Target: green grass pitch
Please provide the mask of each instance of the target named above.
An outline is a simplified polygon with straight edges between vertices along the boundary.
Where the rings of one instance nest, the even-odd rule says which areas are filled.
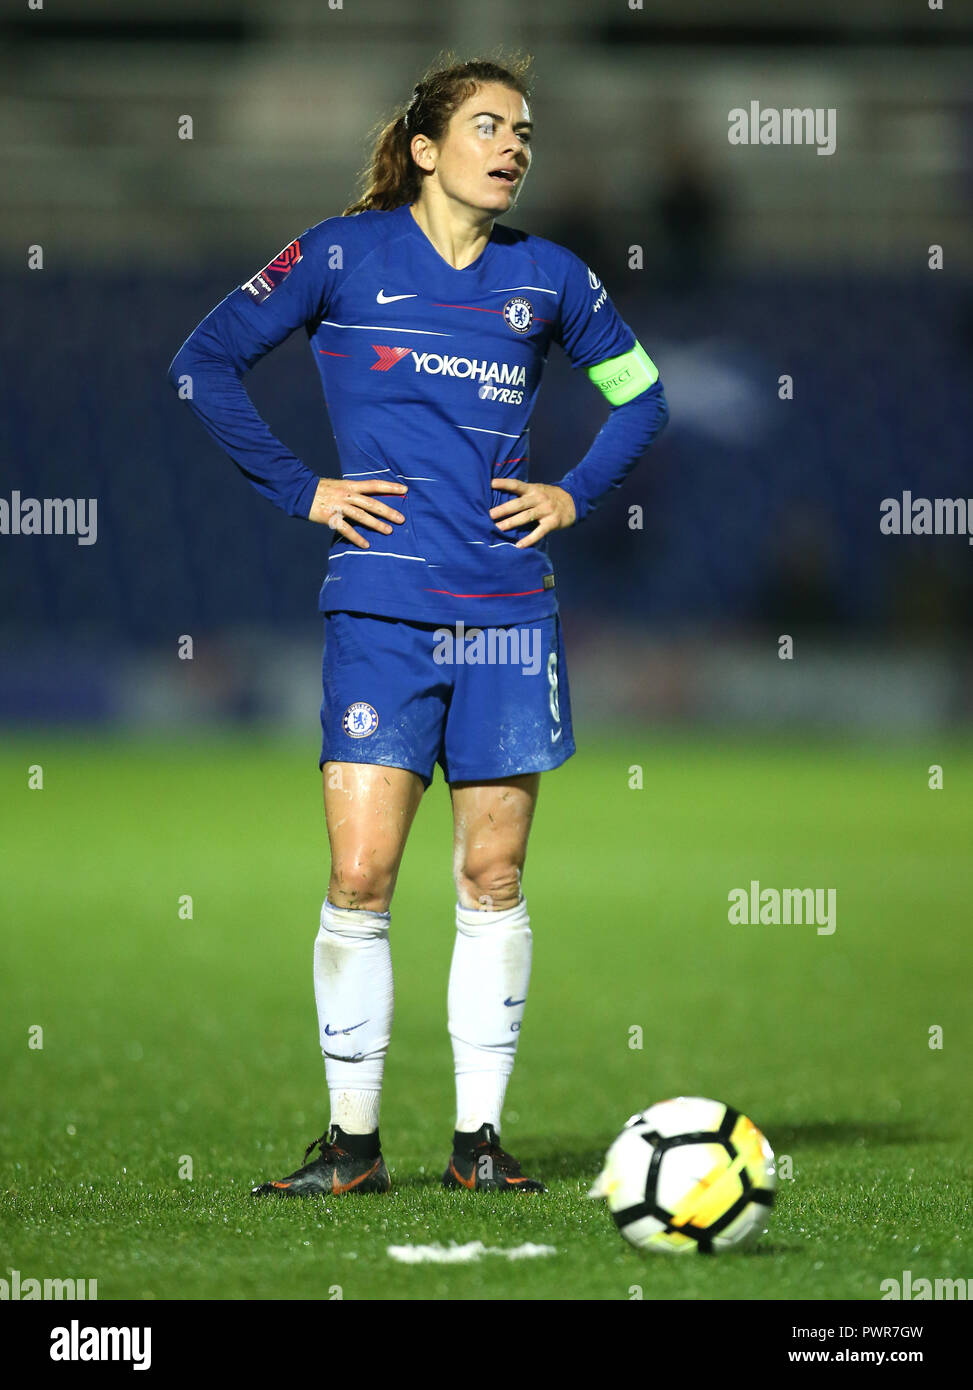
[[[883,1278],[970,1276],[969,992],[973,887],[973,747],[938,735],[906,747],[701,736],[660,738],[641,730],[609,739],[581,738],[578,756],[543,780],[524,883],[535,937],[531,994],[504,1120],[504,1144],[550,1186],[547,1197],[443,1192],[439,1187],[454,1119],[445,989],[454,932],[448,797],[439,773],[417,816],[392,908],[396,1011],[381,1123],[393,1194],[315,1202],[250,1199],[251,1184],[289,1172],[328,1117],[312,990],[310,958],[329,866],[314,746],[257,732],[182,743],[32,733],[7,739],[1,757],[3,934],[2,1064],[6,1099],[0,1114],[0,1276],[97,1278],[99,1299],[412,1298],[628,1299],[637,1285],[647,1299],[878,1299]],[[676,1093],[713,1096],[745,1110],[793,1165],[757,1251],[713,1258],[642,1257],[622,1243],[604,1206],[584,1198],[606,1148],[629,1114]],[[754,878],[764,886],[836,888],[838,929],[829,937],[808,926],[730,926],[726,894]],[[516,1263],[492,1256],[464,1266],[400,1266],[386,1252],[391,1244],[555,1245],[556,1255]],[[44,790],[27,790],[30,764],[43,766]],[[944,765],[944,789],[927,788],[931,763]],[[643,766],[644,789],[629,789],[631,765]],[[179,917],[179,898],[192,895],[192,920]],[[41,1026],[43,1048],[28,1047],[29,1028]],[[931,1027],[942,1027],[942,1048],[928,1046]],[[184,1155],[193,1162],[192,1180],[178,1176]]]

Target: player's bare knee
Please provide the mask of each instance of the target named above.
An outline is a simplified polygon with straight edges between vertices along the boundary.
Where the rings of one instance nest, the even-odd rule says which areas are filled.
[[[480,868],[470,865],[465,866],[458,871],[456,878],[457,895],[461,905],[467,908],[500,911],[516,906],[521,896],[521,872],[517,865],[503,864]]]
[[[394,872],[393,867],[382,863],[356,861],[348,864],[333,864],[328,893],[329,899],[334,906],[349,910],[360,910],[383,912],[388,910],[394,884]]]

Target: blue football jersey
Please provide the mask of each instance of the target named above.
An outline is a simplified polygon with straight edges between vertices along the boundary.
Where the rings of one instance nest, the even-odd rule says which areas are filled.
[[[285,449],[261,420],[238,380],[243,372],[302,325],[319,371],[344,478],[402,482],[408,493],[380,498],[406,517],[388,536],[353,523],[370,545],[366,551],[335,535],[318,604],[322,611],[353,611],[409,620],[492,625],[519,623],[557,612],[553,572],[545,542],[519,550],[514,543],[534,528],[500,532],[488,510],[514,496],[494,488],[496,478],[529,479],[529,424],[551,343],[559,344],[577,369],[591,366],[632,350],[637,337],[620,317],[596,275],[575,254],[551,241],[494,223],[490,239],[476,262],[458,271],[442,258],[416,221],[410,206],[329,218],[306,230],[264,268],[223,300],[189,338],[173,366],[201,380],[190,404],[255,485],[296,516],[308,516],[318,477]],[[218,359],[231,365],[237,384],[219,376]]]

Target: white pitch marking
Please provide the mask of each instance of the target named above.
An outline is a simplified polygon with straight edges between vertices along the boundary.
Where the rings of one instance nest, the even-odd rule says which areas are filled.
[[[538,1257],[557,1254],[555,1246],[534,1244],[529,1242],[516,1247],[487,1247],[480,1241],[472,1241],[461,1246],[452,1241],[448,1248],[439,1244],[421,1245],[388,1246],[388,1253],[391,1258],[407,1264],[430,1263],[451,1264],[476,1262],[485,1255],[497,1255],[511,1260]]]

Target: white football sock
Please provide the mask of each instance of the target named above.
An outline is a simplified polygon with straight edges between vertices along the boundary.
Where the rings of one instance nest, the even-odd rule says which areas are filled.
[[[453,1048],[457,1101],[456,1130],[471,1133],[489,1121],[499,1133],[502,1107],[515,1056],[530,976],[532,938],[525,898],[513,908],[497,911],[470,910],[456,905],[457,930],[448,987],[448,1026]]]
[[[390,914],[337,908],[325,899],[314,949],[314,988],[331,1108],[330,1122],[350,1134],[370,1133],[377,1129],[384,1067],[393,1017],[393,978],[389,936]]]

